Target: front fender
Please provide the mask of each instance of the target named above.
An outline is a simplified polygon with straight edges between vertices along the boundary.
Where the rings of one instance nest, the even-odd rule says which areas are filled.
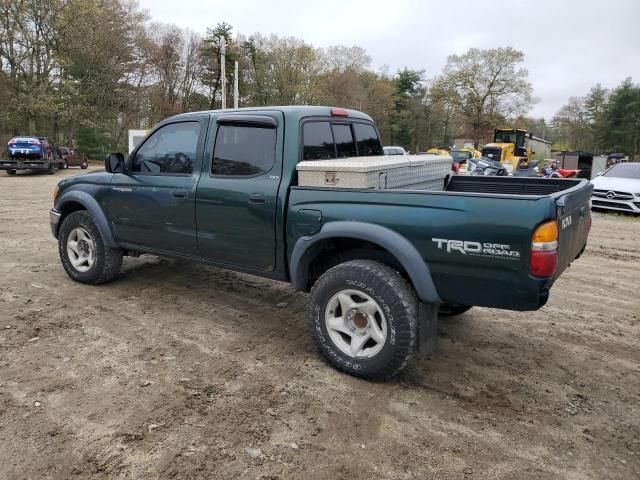
[[[102,237],[105,246],[112,248],[118,248],[119,246],[116,241],[103,210],[97,201],[90,195],[84,191],[76,190],[70,190],[65,192],[56,199],[54,210],[62,214],[62,220],[65,216],[65,208],[72,204],[80,204],[91,214]],[[55,226],[52,223],[52,230],[56,239],[59,229],[59,227],[62,222],[58,222]]]
[[[409,276],[420,300],[427,303],[442,303],[431,275],[429,267],[425,262],[415,247],[404,237],[398,233],[385,227],[370,223],[351,221],[337,221],[324,224],[319,233],[312,236],[303,236],[296,241],[289,260],[289,265],[292,285],[297,289],[303,290],[307,288],[308,281],[309,267],[317,252],[317,247],[322,241],[332,238],[349,238],[362,240],[375,244],[391,253],[402,266]]]

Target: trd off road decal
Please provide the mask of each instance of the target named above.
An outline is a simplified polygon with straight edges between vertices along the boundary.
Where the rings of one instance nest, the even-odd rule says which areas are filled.
[[[437,244],[438,250],[444,250],[448,253],[456,253],[464,255],[479,256],[491,258],[499,258],[511,260],[518,260],[520,257],[520,252],[516,250],[512,250],[510,245],[494,243],[456,240],[436,238],[432,238],[432,241]]]

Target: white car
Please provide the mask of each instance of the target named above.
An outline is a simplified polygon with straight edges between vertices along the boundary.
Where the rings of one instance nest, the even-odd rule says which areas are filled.
[[[620,163],[611,167],[601,174],[594,178],[591,182],[594,186],[594,189],[591,200],[592,207],[619,211],[632,212],[640,214],[640,163]]]
[[[384,155],[406,155],[410,154],[402,147],[398,146],[386,146],[382,149],[384,150]]]

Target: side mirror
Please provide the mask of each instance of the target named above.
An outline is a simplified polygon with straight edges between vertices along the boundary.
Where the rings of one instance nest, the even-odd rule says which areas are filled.
[[[125,162],[124,157],[122,153],[111,153],[105,157],[105,170],[110,173],[125,173]]]

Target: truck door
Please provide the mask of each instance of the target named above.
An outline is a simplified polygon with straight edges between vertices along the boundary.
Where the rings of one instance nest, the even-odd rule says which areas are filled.
[[[196,203],[196,217],[198,228],[198,246],[203,257],[214,262],[263,271],[273,271],[275,267],[276,247],[276,208],[282,167],[283,133],[283,117],[281,112],[266,113],[262,111],[260,115],[238,114],[231,113],[218,115],[211,124],[207,152],[211,162],[206,162],[197,188]]]
[[[200,160],[203,154],[208,116],[170,123],[158,128],[134,151],[126,174],[114,174],[107,199],[107,208],[118,241],[128,246],[193,256],[198,256],[195,216],[195,190],[200,170]]]

